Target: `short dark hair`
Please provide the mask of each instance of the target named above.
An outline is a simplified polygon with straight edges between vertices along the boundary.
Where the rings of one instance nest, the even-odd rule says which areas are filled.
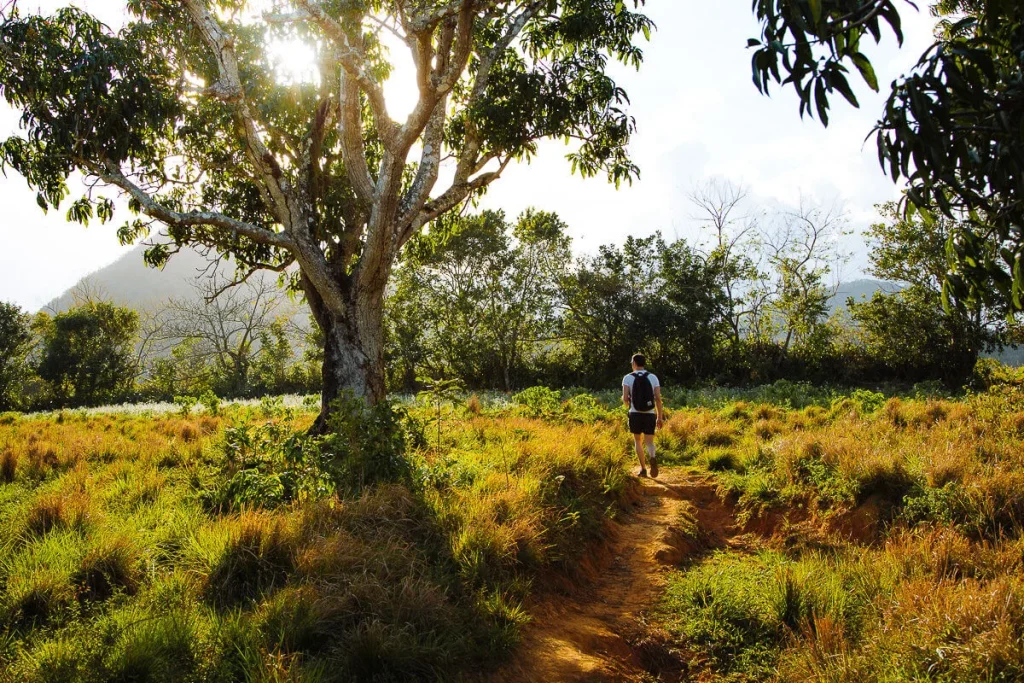
[[[632,363],[636,364],[639,367],[646,367],[646,360],[644,355],[639,353],[632,356]]]

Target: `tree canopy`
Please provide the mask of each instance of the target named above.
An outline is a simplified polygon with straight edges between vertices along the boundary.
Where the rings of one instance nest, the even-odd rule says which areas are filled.
[[[940,0],[932,4],[932,13],[941,18],[934,42],[910,73],[895,81],[875,132],[880,162],[892,179],[908,183],[906,210],[921,212],[930,221],[936,214],[959,220],[948,241],[950,268],[946,275],[947,302],[977,300],[992,304],[997,298],[1018,310],[1024,309],[1024,6],[1017,0]],[[867,41],[879,42],[887,29],[902,43],[901,11],[916,5],[908,0],[754,0],[752,9],[761,23],[761,36],[750,40],[754,82],[763,93],[774,83],[793,87],[800,97],[800,114],[816,115],[827,126],[831,98],[837,93],[857,107],[858,101],[847,76],[854,69],[872,90],[880,90],[876,74],[867,53]]]
[[[12,10],[0,25],[0,95],[21,111],[24,134],[0,143],[0,166],[20,172],[36,190],[43,209],[61,205],[71,192],[68,180],[73,171],[126,193],[134,217],[119,229],[123,243],[141,239],[158,224],[170,238],[150,246],[146,259],[158,265],[185,245],[199,245],[233,257],[244,275],[258,268],[282,271],[297,263],[292,285],[302,290],[325,334],[325,405],[344,388],[376,401],[384,395],[381,303],[399,249],[431,221],[483,192],[513,160],[530,158],[541,138],[568,140],[573,169],[584,176],[605,175],[616,184],[629,181],[639,173],[626,151],[634,126],[626,94],[605,71],[610,59],[638,67],[643,57],[636,40],[652,31],[652,22],[638,10],[643,0],[445,0],[274,0],[266,13],[247,0],[126,0],[130,20],[116,31],[72,6],[45,17]],[[416,104],[404,122],[394,119],[382,88],[393,68],[392,49],[405,51],[415,70]],[[301,40],[315,55],[317,78],[291,84],[276,78],[271,45]],[[116,206],[109,196],[91,192],[70,204],[70,219],[111,221]]]

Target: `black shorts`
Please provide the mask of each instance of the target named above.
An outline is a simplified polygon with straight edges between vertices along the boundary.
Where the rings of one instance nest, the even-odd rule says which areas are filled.
[[[658,416],[654,413],[642,413],[630,412],[628,417],[629,429],[632,434],[639,434],[654,435]]]

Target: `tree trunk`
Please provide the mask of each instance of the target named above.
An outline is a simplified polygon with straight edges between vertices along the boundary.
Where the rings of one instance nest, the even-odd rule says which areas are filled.
[[[345,396],[363,400],[372,405],[384,400],[386,396],[383,354],[383,297],[373,297],[372,301],[355,303],[349,307],[346,315],[340,318],[327,311],[320,322],[324,336],[324,358],[322,370],[322,393],[321,412],[311,431],[324,434],[328,427],[328,419],[336,400]]]

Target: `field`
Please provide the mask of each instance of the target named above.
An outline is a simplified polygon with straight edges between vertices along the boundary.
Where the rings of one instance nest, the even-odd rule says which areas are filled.
[[[309,409],[273,401],[194,412],[71,412],[0,418],[0,681],[469,680],[483,679],[509,662],[545,600],[565,600],[568,610],[602,589],[602,549],[611,538],[628,539],[640,488],[615,396],[532,389],[516,396],[404,402],[408,417],[381,414],[335,440],[315,444],[294,436],[314,419]],[[657,439],[668,480],[709,489],[726,517],[720,529],[704,528],[698,502],[682,494],[676,529],[686,541],[655,577],[656,598],[627,615],[640,629],[628,639],[639,654],[635,680],[1018,680],[1024,676],[1024,544],[1019,537],[1024,508],[1024,393],[1012,386],[952,399],[925,389],[899,398],[866,391],[849,393],[781,383],[745,392],[715,390],[669,394],[670,420]]]

